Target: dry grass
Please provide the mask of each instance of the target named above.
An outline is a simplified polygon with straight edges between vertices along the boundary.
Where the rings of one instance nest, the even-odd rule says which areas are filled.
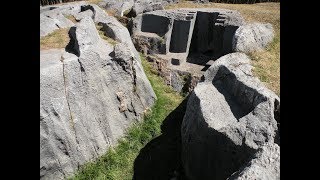
[[[73,15],[65,15],[65,17],[74,23],[77,23],[78,22]]]
[[[96,24],[96,29],[97,29],[99,34],[101,38],[105,40],[110,44],[114,46],[118,43],[117,41],[107,36],[106,35],[104,31],[102,30],[103,26],[101,25]]]
[[[41,37],[40,40],[40,50],[43,50],[55,48],[62,48],[66,47],[70,40],[68,33],[69,29],[70,28],[66,28],[62,29],[63,28],[56,30],[53,32],[44,37]]]
[[[111,16],[115,16],[116,15],[116,11],[114,10],[109,10],[111,9],[107,10],[106,11],[107,15]]]
[[[252,63],[255,68],[253,72],[264,84],[278,95],[280,96],[280,3],[268,3],[246,4],[232,4],[216,3],[200,4],[184,1],[179,3],[170,5],[166,7],[166,9],[187,8],[220,8],[236,10],[240,12],[247,22],[255,22],[270,23],[273,25],[275,32],[275,37],[273,41],[267,48],[265,51],[257,52],[248,55],[253,59]]]
[[[103,0],[87,0],[88,3],[97,4],[98,4]]]

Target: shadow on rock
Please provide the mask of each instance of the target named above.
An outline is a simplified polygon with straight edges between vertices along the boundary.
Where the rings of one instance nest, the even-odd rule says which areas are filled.
[[[163,122],[161,126],[161,130],[162,134],[148,143],[143,149],[141,149],[139,154],[135,160],[134,165],[134,175],[133,180],[167,180],[171,179],[180,180],[187,180],[185,179],[181,163],[181,124],[185,113],[188,97],[176,108],[176,109],[169,114]]]

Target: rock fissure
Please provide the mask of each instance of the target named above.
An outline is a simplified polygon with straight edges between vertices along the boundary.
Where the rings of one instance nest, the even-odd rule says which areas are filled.
[[[74,121],[70,106],[69,101],[69,99],[67,93],[66,81],[65,70],[64,58],[65,57],[61,56],[60,60],[62,63],[62,70],[63,76],[64,92],[67,103],[67,107],[68,107],[70,125],[72,128],[75,134],[75,138],[76,138],[76,134],[74,125]]]

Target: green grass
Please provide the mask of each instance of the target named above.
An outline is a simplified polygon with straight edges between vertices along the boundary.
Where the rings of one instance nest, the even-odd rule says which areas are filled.
[[[141,54],[142,64],[146,74],[157,96],[157,100],[152,108],[145,113],[144,120],[135,124],[130,128],[129,128],[125,137],[120,140],[119,141],[117,146],[109,149],[107,153],[95,161],[84,165],[77,174],[70,179],[77,180],[102,179],[123,180],[132,179],[133,175],[133,167],[134,161],[142,148],[150,141],[161,134],[161,130],[160,127],[163,121],[182,101],[184,97],[181,96],[170,87],[166,85],[163,79],[157,75],[155,70],[153,70],[151,65],[146,61],[145,57]]]

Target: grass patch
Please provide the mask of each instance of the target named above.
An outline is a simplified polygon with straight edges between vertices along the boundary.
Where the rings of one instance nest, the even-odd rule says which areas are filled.
[[[131,180],[133,176],[133,169],[134,161],[142,148],[150,141],[161,134],[161,130],[160,127],[164,119],[182,102],[183,98],[169,86],[165,85],[165,81],[154,72],[150,63],[148,63],[144,56],[141,54],[142,65],[149,80],[158,98],[151,110],[147,111],[144,117],[144,120],[135,124],[130,128],[128,130],[124,138],[119,141],[117,146],[109,149],[107,153],[94,162],[84,165],[76,175],[70,179],[75,180],[101,179],[124,180]]]
[[[280,96],[280,40],[280,36],[276,35],[272,43],[270,43],[265,51],[251,53],[249,55],[253,61],[252,62],[253,66],[255,67],[253,71],[253,74],[258,77],[261,81],[265,83],[266,86]]]
[[[55,31],[51,33],[46,36],[40,38],[40,50],[43,50],[55,48],[65,48],[69,42],[70,40],[68,33],[69,29],[70,28],[60,28],[62,29],[55,30]]]
[[[114,10],[108,9],[110,10],[106,10],[107,15],[111,16],[115,16],[116,14],[116,10]]]
[[[65,15],[65,17],[74,23],[77,23],[78,22],[73,15]]]
[[[249,54],[252,60],[252,64],[255,68],[253,70],[254,75],[258,77],[266,86],[280,96],[280,3],[267,3],[245,4],[236,4],[214,3],[209,3],[203,4],[190,2],[186,1],[183,1],[176,4],[171,4],[165,7],[165,9],[188,8],[221,8],[235,10],[239,11],[244,18],[247,22],[251,22],[272,23],[275,33],[275,37],[272,43],[270,43],[266,50]]]
[[[106,35],[104,31],[103,30],[102,31],[103,27],[104,26],[96,24],[96,29],[97,29],[99,34],[101,38],[105,40],[110,44],[114,46],[118,43],[117,41],[107,36]]]
[[[97,4],[97,5],[101,2],[103,1],[101,0],[87,0],[88,3]]]

